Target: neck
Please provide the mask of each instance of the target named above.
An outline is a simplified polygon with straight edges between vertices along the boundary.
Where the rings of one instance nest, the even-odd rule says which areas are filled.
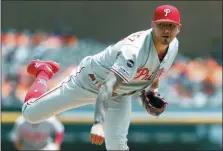
[[[154,35],[154,30],[152,33],[153,42],[156,49],[157,54],[161,55],[165,53],[165,51],[168,46],[169,45],[164,45],[158,41]]]

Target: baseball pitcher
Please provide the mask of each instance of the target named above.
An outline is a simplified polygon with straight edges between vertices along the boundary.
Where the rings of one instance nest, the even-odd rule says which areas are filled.
[[[176,37],[181,28],[180,19],[180,13],[176,7],[169,5],[163,5],[156,8],[152,22],[152,28],[147,30],[136,32],[119,41],[115,44],[107,47],[104,51],[92,56],[85,57],[69,76],[57,86],[51,90],[47,92],[46,82],[59,70],[59,66],[56,62],[50,61],[33,60],[28,66],[27,70],[29,74],[36,77],[36,79],[26,95],[25,102],[22,109],[23,116],[28,121],[32,123],[38,123],[47,119],[59,113],[70,109],[89,104],[96,104],[95,108],[94,123],[91,130],[90,137],[91,144],[101,145],[105,137],[106,150],[128,150],[127,139],[128,130],[130,122],[131,110],[131,95],[139,95],[147,112],[154,116],[158,116],[163,112],[166,107],[167,103],[157,92],[159,77],[167,71],[173,63],[178,51],[178,41]]]

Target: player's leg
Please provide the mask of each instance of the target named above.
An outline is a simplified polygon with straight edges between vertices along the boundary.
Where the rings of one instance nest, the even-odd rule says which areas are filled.
[[[32,85],[29,89],[25,97],[25,102],[32,98],[37,98],[43,94],[43,93],[47,92],[47,82],[53,75],[54,74],[59,71],[60,67],[59,66],[56,62],[50,61],[46,61],[34,60],[29,64],[27,68],[27,72],[32,76],[36,77],[36,78]]]
[[[127,136],[130,122],[131,110],[131,100],[129,96],[124,96],[126,97],[121,97],[114,101],[109,101],[108,108],[105,119],[105,128],[104,126],[105,132],[105,139],[106,149],[109,150],[128,150],[127,141]]]
[[[37,88],[38,91],[42,89],[42,92],[44,92],[43,87],[44,84],[35,81],[30,91],[28,91],[27,95],[25,104],[23,105],[22,112],[25,119],[31,123],[38,123],[55,115],[66,110],[67,110],[80,106],[88,104],[95,103],[95,100],[96,94],[90,92],[79,86],[74,82],[75,77],[72,74],[60,84],[53,89],[43,94],[38,93],[42,95],[38,96],[33,94]],[[49,64],[45,64],[47,65],[52,68]],[[39,62],[38,61],[41,65],[44,63]],[[43,68],[45,69],[41,71],[46,71],[44,70],[48,68]],[[81,72],[80,74],[77,76],[81,76]],[[39,77],[38,75],[37,78]],[[37,85],[40,84],[42,85]]]

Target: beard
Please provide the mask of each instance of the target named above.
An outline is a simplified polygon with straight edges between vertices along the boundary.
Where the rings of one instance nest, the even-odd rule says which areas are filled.
[[[160,42],[164,45],[169,45],[170,41],[169,38],[165,38]]]

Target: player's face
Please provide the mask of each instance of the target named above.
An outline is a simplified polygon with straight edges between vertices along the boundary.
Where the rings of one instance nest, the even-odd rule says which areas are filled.
[[[169,45],[170,42],[176,37],[180,30],[181,27],[182,26],[174,23],[162,22],[158,22],[160,23],[153,23],[153,27],[155,39],[164,45]]]

